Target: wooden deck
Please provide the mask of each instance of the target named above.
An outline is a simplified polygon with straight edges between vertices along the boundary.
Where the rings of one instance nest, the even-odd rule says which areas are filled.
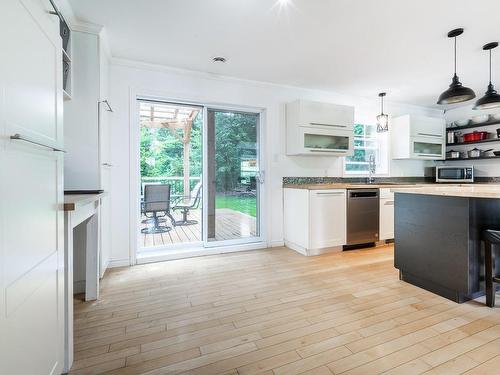
[[[216,209],[216,241],[242,238],[256,236],[256,220],[255,218],[230,209]],[[202,241],[201,210],[193,210],[187,219],[199,221],[197,224],[184,226],[176,226],[169,232],[158,234],[142,234],[142,243],[143,247],[161,246]],[[173,216],[177,220],[181,220],[181,214],[177,211]],[[142,224],[141,229],[147,226],[147,224]],[[170,221],[167,225],[171,226]]]

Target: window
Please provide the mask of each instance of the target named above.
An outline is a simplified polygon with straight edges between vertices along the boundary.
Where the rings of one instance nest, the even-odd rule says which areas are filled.
[[[376,174],[380,175],[389,173],[388,166],[388,133],[376,133],[376,125],[372,125],[354,124],[354,155],[345,158],[344,169],[344,173],[347,175],[364,175],[368,174],[369,168],[369,158],[371,154],[375,156]]]

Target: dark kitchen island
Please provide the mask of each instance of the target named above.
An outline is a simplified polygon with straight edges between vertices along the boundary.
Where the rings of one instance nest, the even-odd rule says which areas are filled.
[[[399,189],[392,189],[395,193],[395,266],[400,272],[400,279],[459,303],[484,295],[483,277],[484,273],[483,252],[480,237],[481,230],[485,228],[500,228],[500,185],[453,185]],[[496,269],[500,266],[500,257],[496,258]]]

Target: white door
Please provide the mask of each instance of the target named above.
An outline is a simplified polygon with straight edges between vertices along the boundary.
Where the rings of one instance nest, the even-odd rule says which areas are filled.
[[[58,35],[58,23],[54,16],[49,14],[50,3],[39,0],[10,0],[0,2],[0,15],[2,56],[0,60],[0,339],[0,374],[21,375],[35,375],[58,374],[62,373],[64,319],[63,314],[64,284],[63,211],[62,154],[51,148],[62,148],[62,107],[61,40]],[[28,141],[9,139],[16,133]]]

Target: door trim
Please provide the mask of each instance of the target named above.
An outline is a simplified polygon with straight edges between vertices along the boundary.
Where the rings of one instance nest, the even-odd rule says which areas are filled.
[[[266,144],[265,140],[266,108],[261,107],[238,105],[227,103],[214,102],[200,97],[186,97],[180,94],[168,93],[130,87],[129,94],[129,188],[129,264],[133,265],[145,262],[143,260],[139,261],[137,256],[139,248],[140,206],[139,188],[140,184],[140,129],[138,121],[138,99],[153,100],[189,105],[203,106],[203,116],[206,116],[206,108],[260,113],[259,133],[258,135],[261,170],[267,176]],[[243,243],[239,241],[232,244],[232,240],[216,243],[213,247],[205,246],[199,253],[195,252],[191,255],[187,252],[184,257],[209,255],[237,251],[255,250],[270,247],[267,230],[267,213],[268,189],[263,188],[267,184],[266,180],[261,187],[259,206],[260,212],[260,236],[251,238],[248,242]],[[155,261],[169,260],[178,258],[166,258],[159,255]],[[205,176],[206,159],[203,151],[203,171]],[[203,126],[203,138],[205,135],[207,126]],[[238,250],[240,245],[244,246],[244,250]],[[203,199],[203,208],[205,211],[205,204]],[[205,143],[205,137],[201,142]],[[169,251],[173,253],[171,246]],[[202,222],[202,226],[207,225]]]

